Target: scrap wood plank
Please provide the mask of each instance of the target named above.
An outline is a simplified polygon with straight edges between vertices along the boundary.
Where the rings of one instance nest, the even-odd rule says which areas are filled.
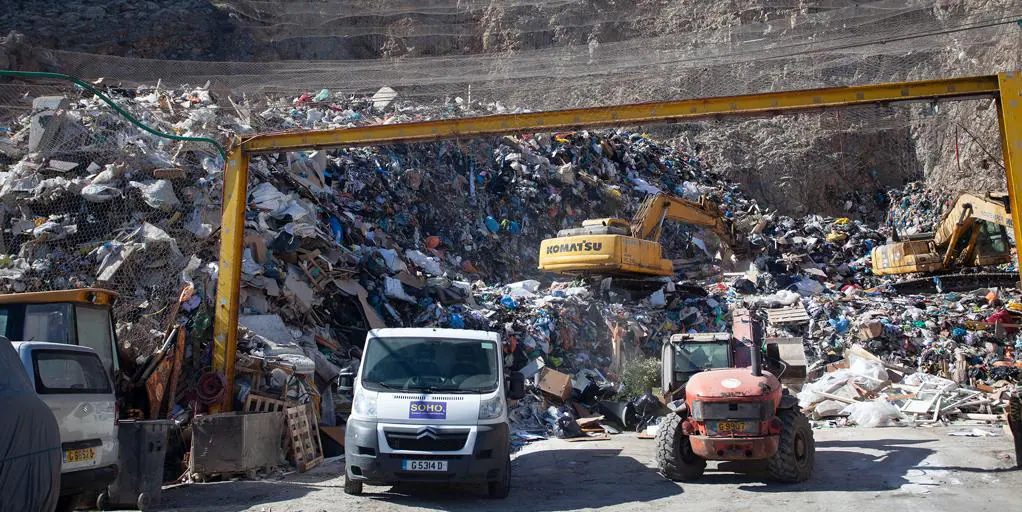
[[[780,308],[766,309],[768,322],[773,325],[779,325],[809,323],[810,318],[803,304],[800,301],[792,305]]]
[[[340,343],[334,340],[317,335],[314,335],[314,339],[317,344],[324,347],[334,351],[340,351],[341,347]]]
[[[816,391],[816,394],[829,399],[849,404],[853,404],[859,401],[853,399],[829,393]]]
[[[288,408],[288,403],[277,399],[256,395],[250,392],[246,398],[243,411],[246,412],[282,412]]]
[[[309,403],[298,406],[286,408],[288,430],[291,440],[291,455],[298,472],[304,472],[314,467],[323,460],[323,454],[318,425],[310,419]]]
[[[585,427],[593,424],[594,423],[598,423],[604,420],[606,416],[600,415],[599,416],[587,417],[580,418],[575,421],[580,426]]]
[[[169,399],[165,404],[160,417],[168,417],[173,408],[178,390],[181,372],[184,360],[186,337],[184,329],[180,329],[177,342],[174,353],[173,363],[168,391]]]
[[[580,437],[565,439],[565,441],[570,442],[582,442],[595,441],[610,440],[610,434],[598,434],[596,435],[591,435],[584,437]]]

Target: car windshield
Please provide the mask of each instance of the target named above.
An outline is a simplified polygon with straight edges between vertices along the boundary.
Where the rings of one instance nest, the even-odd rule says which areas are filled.
[[[375,390],[392,389],[411,391],[478,393],[490,392],[497,389],[499,372],[497,366],[499,359],[498,347],[495,341],[472,339],[424,338],[368,338],[363,369],[362,385],[366,388]]]
[[[675,345],[675,371],[688,373],[713,368],[724,368],[729,367],[729,345],[725,343],[692,343]]]

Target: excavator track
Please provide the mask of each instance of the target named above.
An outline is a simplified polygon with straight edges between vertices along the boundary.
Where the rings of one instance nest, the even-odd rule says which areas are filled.
[[[666,284],[661,278],[638,277],[623,275],[614,275],[612,276],[591,276],[586,279],[588,286],[596,292],[600,292],[602,280],[611,277],[610,291],[626,296],[631,301],[640,301],[661,288]],[[704,297],[709,294],[705,289],[696,284],[675,283],[675,293],[688,297]]]
[[[1020,288],[1018,272],[990,272],[988,273],[976,273],[948,274],[923,277],[902,281],[891,285],[895,292],[902,294],[936,293],[947,292],[963,292],[970,291],[980,288],[998,287],[1013,288]]]

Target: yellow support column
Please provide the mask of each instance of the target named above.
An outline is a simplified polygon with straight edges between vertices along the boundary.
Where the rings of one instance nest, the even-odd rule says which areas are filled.
[[[215,309],[213,359],[213,371],[222,372],[226,379],[226,391],[222,404],[213,408],[214,412],[231,411],[233,403],[234,371],[236,351],[242,253],[245,230],[244,216],[246,207],[249,154],[236,142],[231,148],[225,168],[219,268]]]
[[[1003,72],[998,75],[999,83],[999,96],[997,100],[1000,130],[1012,217],[1014,218],[1014,233],[1016,244],[1022,243],[1022,222],[1019,222],[1019,216],[1022,211],[1022,73],[1017,72]],[[1018,268],[1022,274],[1022,264]]]

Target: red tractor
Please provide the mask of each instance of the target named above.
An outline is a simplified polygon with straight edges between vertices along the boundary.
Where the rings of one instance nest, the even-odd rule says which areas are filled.
[[[798,406],[798,400],[784,389],[778,376],[764,369],[764,358],[771,363],[771,369],[779,368],[777,375],[804,376],[804,356],[801,351],[801,340],[767,344],[767,357],[762,354],[762,326],[745,310],[734,312],[734,335],[723,333],[674,335],[663,350],[663,389],[673,390],[672,396],[685,396],[668,404],[672,412],[665,418],[657,433],[657,461],[660,473],[673,481],[692,481],[702,476],[708,460],[742,461],[765,460],[770,474],[774,479],[785,482],[801,482],[810,478],[814,461],[815,446],[811,425]],[[795,364],[787,364],[780,354],[788,353]]]

